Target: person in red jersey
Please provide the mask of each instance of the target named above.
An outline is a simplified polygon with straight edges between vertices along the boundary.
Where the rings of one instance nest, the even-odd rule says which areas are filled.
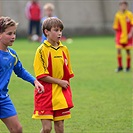
[[[114,19],[113,28],[114,29],[116,33],[115,37],[117,52],[118,68],[117,67],[116,72],[119,72],[123,70],[122,57],[121,50],[124,49],[126,50],[127,58],[127,63],[125,71],[128,72],[130,70],[131,66],[131,55],[130,50],[133,46],[133,16],[132,12],[128,10],[128,2],[127,2],[124,0],[119,3],[119,8],[120,8],[118,12],[116,14]]]
[[[70,110],[73,107],[72,96],[70,85],[70,80],[74,75],[71,66],[69,53],[67,47],[63,45],[60,41],[62,35],[63,25],[62,21],[60,19],[53,17],[51,17],[44,20],[43,25],[43,32],[47,38],[42,45],[39,46],[36,52],[35,58],[34,61],[34,69],[36,77],[44,87],[46,91],[42,94],[38,94],[36,90],[35,91],[34,104],[35,102],[34,113],[32,117],[32,118],[41,120],[42,124],[42,128],[41,133],[50,133],[52,128],[52,121],[54,121],[54,125],[55,131],[57,133],[64,133],[64,121],[65,119],[69,119],[71,117]]]
[[[33,29],[35,28],[36,29],[36,33],[35,34],[39,36],[40,36],[40,23],[42,15],[42,10],[40,5],[38,1],[39,0],[32,0],[28,2],[27,2],[25,10],[25,14],[27,18],[29,21],[29,28],[28,32],[29,38],[30,40],[33,33]]]

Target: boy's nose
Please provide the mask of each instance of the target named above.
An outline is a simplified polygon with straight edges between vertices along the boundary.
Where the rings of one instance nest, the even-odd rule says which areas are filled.
[[[61,33],[63,32],[59,32],[59,35],[63,34]]]
[[[12,39],[15,39],[16,35],[12,35]]]

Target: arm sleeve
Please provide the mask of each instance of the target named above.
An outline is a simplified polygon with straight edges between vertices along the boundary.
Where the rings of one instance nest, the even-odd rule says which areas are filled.
[[[68,62],[68,66],[70,74],[71,79],[73,76],[74,78],[74,73],[73,73],[71,65],[70,56],[68,49],[67,50],[67,54]]]
[[[43,10],[39,2],[40,12],[40,20],[43,16]]]
[[[116,14],[114,20],[113,25],[113,29],[116,30],[118,29],[118,18]]]
[[[131,24],[133,27],[133,15],[132,13],[131,20]]]
[[[35,56],[34,63],[34,71],[37,79],[39,79],[49,75],[49,72],[47,68],[47,61],[44,55],[42,48],[38,48],[40,49],[37,49]]]
[[[26,4],[25,11],[25,15],[27,19],[30,19],[30,10],[31,2],[30,1]]]
[[[24,68],[23,68],[22,64],[19,60],[17,56],[17,62],[14,67],[14,71],[16,75],[24,80],[30,82],[33,86],[34,84],[35,78]]]

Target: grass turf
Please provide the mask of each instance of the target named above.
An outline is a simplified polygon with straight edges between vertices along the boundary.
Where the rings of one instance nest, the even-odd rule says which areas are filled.
[[[114,70],[116,67],[116,53],[114,45],[114,41],[113,37],[84,37],[82,38],[74,38],[72,44],[68,44],[64,43],[69,49],[71,55],[71,59],[72,65],[75,75],[74,79],[71,80],[71,84],[73,92],[73,99],[75,106],[72,110],[72,118],[65,121],[65,133],[133,133],[132,126],[132,86],[133,88],[132,79],[132,72],[126,73],[122,72],[118,73],[115,73]],[[19,79],[13,74],[9,87],[9,93],[12,100],[17,110],[20,122],[23,126],[24,133],[39,133],[41,128],[41,124],[39,120],[32,120],[31,118],[33,110],[33,86],[28,83],[23,81]],[[24,39],[17,39],[13,47],[16,51],[25,68],[34,75],[33,68],[33,62],[34,56],[36,49],[39,45],[39,43],[31,43]],[[0,124],[0,133],[8,133],[7,129],[1,121]],[[125,58],[127,57],[123,51],[123,64],[126,64]]]

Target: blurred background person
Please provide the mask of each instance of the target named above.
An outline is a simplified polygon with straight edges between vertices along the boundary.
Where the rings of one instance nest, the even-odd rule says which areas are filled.
[[[45,19],[47,19],[49,17],[57,17],[54,15],[54,11],[55,7],[52,3],[46,3],[43,8],[44,17],[41,19],[41,26]],[[44,40],[47,40],[46,36],[43,34],[43,31],[42,33],[42,37],[41,41],[43,44]]]
[[[35,34],[38,36],[40,36],[40,22],[42,14],[41,16],[42,12],[41,14],[41,7],[38,1],[39,0],[30,0],[32,1],[28,1],[25,8],[25,13],[26,17],[29,21],[28,35],[28,39],[32,40],[31,39],[32,35]],[[37,30],[35,31],[37,32],[33,33],[33,29]]]
[[[128,2],[124,0],[119,3],[119,10],[116,14],[114,20],[113,29],[114,29],[116,33],[115,37],[116,43],[117,53],[118,69],[117,67],[116,72],[122,71],[123,69],[122,59],[122,55],[121,50],[124,49],[126,50],[127,57],[126,60],[127,64],[126,65],[125,72],[128,72],[130,70],[131,64],[131,57],[130,50],[133,46],[133,41],[132,43],[133,39],[133,16],[132,12],[128,10]]]

